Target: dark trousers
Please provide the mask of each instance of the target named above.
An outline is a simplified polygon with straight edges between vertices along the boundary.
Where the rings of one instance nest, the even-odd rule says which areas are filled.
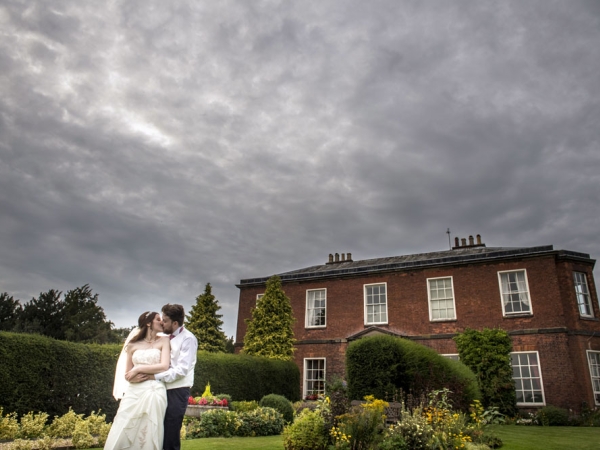
[[[167,389],[167,407],[164,420],[164,433],[163,450],[180,450],[180,431],[190,395],[190,387],[181,387],[183,388]]]

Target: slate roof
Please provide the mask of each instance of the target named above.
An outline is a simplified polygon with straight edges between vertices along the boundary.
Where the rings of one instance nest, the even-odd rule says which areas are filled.
[[[547,255],[553,255],[595,263],[588,254],[564,250],[554,250],[552,245],[517,248],[507,247],[488,247],[482,246],[462,247],[444,251],[352,261],[346,261],[317,265],[278,274],[283,282],[357,275],[400,270],[406,270],[436,266],[457,265],[494,260]],[[242,279],[238,287],[253,285],[264,284],[270,277]]]

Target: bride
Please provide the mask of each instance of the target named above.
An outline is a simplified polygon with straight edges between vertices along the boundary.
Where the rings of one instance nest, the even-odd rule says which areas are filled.
[[[115,378],[115,387],[113,393],[117,399],[122,398],[104,447],[105,450],[119,450],[133,447],[143,450],[161,450],[163,445],[163,422],[167,404],[166,388],[164,382],[153,380],[132,384],[126,382],[138,373],[154,374],[168,370],[170,362],[170,342],[168,336],[157,336],[163,332],[163,323],[158,312],[145,312],[138,319],[138,328],[133,330],[125,344],[118,363]]]

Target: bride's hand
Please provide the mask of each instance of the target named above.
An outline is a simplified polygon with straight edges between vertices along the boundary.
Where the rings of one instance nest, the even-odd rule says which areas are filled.
[[[127,381],[131,381],[131,379],[135,377],[139,372],[139,370],[135,367],[125,374],[125,377]]]

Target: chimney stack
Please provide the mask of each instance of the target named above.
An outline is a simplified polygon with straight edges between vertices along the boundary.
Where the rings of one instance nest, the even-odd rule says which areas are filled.
[[[467,245],[467,238],[461,238],[459,244],[459,238],[455,236],[455,244],[452,250],[463,248],[486,247],[486,246],[481,240],[481,235],[477,233],[476,238],[476,243],[473,236],[469,234],[468,241]]]
[[[335,255],[333,254],[329,254],[328,262],[325,264],[332,264],[344,262],[352,262],[352,254],[350,253],[335,253]]]

